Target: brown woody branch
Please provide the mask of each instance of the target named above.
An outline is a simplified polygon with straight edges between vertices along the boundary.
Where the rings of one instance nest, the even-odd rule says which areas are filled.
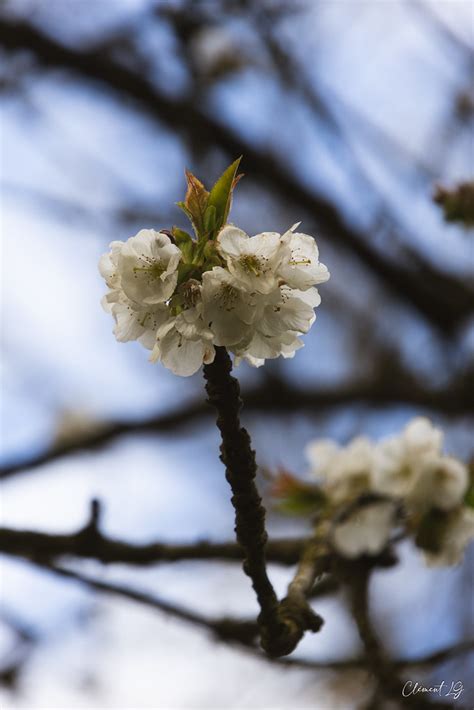
[[[306,630],[319,631],[323,620],[312,611],[305,599],[302,604],[299,596],[285,599],[280,603],[267,574],[266,561],[267,534],[265,527],[265,511],[255,483],[257,465],[249,434],[240,424],[240,412],[242,405],[238,381],[231,375],[232,363],[230,356],[224,347],[217,347],[214,362],[203,367],[209,404],[215,408],[217,415],[216,423],[221,435],[221,459],[225,466],[227,479],[232,491],[231,501],[235,511],[235,527],[236,537],[244,552],[243,570],[250,577],[260,608],[259,622],[262,648],[271,656],[287,655],[295,649]]]
[[[241,548],[236,542],[211,543],[206,541],[186,544],[168,544],[157,542],[139,545],[108,537],[101,532],[87,526],[80,531],[70,534],[49,534],[35,531],[0,528],[0,552],[32,560],[47,562],[51,563],[61,558],[93,559],[105,564],[119,563],[137,566],[147,566],[167,562],[171,563],[179,561],[242,561],[244,555]],[[297,563],[304,545],[303,539],[281,539],[268,542],[266,551],[268,561],[284,565],[292,565]]]

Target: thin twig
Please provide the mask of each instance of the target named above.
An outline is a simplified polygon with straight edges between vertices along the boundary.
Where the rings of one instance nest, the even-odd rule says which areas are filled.
[[[177,619],[209,631],[219,640],[226,643],[239,645],[242,649],[259,658],[283,667],[317,670],[340,671],[365,668],[367,663],[365,658],[353,658],[338,660],[316,661],[309,659],[277,658],[261,654],[255,645],[255,640],[258,629],[257,621],[251,620],[242,620],[226,617],[211,619],[160,599],[155,596],[125,586],[99,580],[70,569],[43,563],[33,562],[34,565],[43,570],[65,579],[70,579],[98,592],[115,596],[144,605],[150,608],[170,615]],[[394,666],[403,668],[429,666],[454,658],[474,650],[474,639],[447,647],[427,656],[416,659],[399,659],[394,662]]]
[[[280,607],[285,610],[286,615],[293,618],[296,627],[300,629],[300,639],[306,629],[316,632],[321,628],[323,621],[312,609],[308,600],[309,596],[316,596],[314,592],[315,581],[328,570],[329,558],[325,542],[315,536],[307,543],[300,560],[295,574],[288,588],[287,595],[280,603]]]
[[[19,530],[8,528],[0,528],[0,552],[35,560],[51,561],[63,557],[84,558],[93,559],[105,564],[118,563],[141,566],[151,565],[164,562],[191,561],[243,561],[243,552],[241,546],[234,542],[215,542],[200,541],[195,543],[171,544],[156,542],[140,545],[109,537],[101,532],[92,533],[86,528],[70,534],[50,534],[29,530]],[[296,564],[304,545],[304,539],[296,538],[269,541],[266,552],[268,561],[285,565]]]
[[[213,632],[220,639],[230,642],[235,641],[244,645],[251,645],[258,633],[258,624],[253,620],[236,620],[225,617],[216,619],[210,619],[182,607],[176,604],[164,601],[151,594],[122,585],[102,581],[63,567],[37,562],[33,562],[40,568],[53,573],[64,578],[71,579],[92,589],[134,601],[164,613],[177,619]]]
[[[392,662],[395,666],[404,669],[408,667],[419,667],[437,665],[444,663],[460,655],[467,653],[472,653],[474,650],[474,639],[462,641],[452,646],[448,646],[432,653],[428,655],[410,659],[402,659]]]

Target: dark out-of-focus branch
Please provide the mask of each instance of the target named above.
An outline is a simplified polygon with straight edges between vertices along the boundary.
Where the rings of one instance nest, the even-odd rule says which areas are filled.
[[[225,617],[214,619],[206,617],[175,604],[161,600],[155,596],[127,586],[103,581],[70,569],[46,563],[34,562],[35,566],[64,579],[72,580],[94,591],[138,603],[210,632],[217,639],[226,643],[235,644],[263,660],[284,667],[317,670],[342,671],[366,667],[367,661],[363,658],[354,658],[331,661],[317,661],[295,658],[277,658],[264,655],[258,650],[255,643],[258,627],[255,620],[244,620]],[[414,659],[398,659],[393,662],[393,667],[404,668],[430,666],[439,664],[470,652],[474,649],[474,640],[452,645],[427,656]]]
[[[370,618],[368,601],[369,581],[371,572],[370,567],[358,563],[346,564],[343,574],[347,574],[346,584],[350,601],[350,608],[364,646],[367,666],[376,680],[378,693],[400,703],[402,697],[403,705],[418,710],[433,708],[439,708],[443,710],[448,710],[454,706],[447,702],[433,702],[425,695],[416,694],[404,696],[403,692],[404,684],[395,672],[395,665],[386,655],[380,643]],[[397,663],[398,668],[403,664]]]
[[[110,58],[106,51],[68,48],[28,23],[2,18],[0,22],[0,43],[7,51],[27,50],[33,53],[40,64],[51,67],[68,69],[90,80],[101,82],[114,91],[127,96],[142,106],[149,115],[173,129],[181,132],[192,141],[216,146],[233,156],[245,154],[245,169],[294,206],[309,213],[331,237],[333,243],[342,247],[360,260],[375,273],[401,302],[414,307],[432,323],[445,331],[450,331],[472,312],[472,290],[469,285],[435,269],[412,254],[405,265],[391,261],[380,251],[369,243],[363,235],[345,221],[333,203],[323,195],[309,190],[280,163],[272,154],[258,150],[230,128],[222,124],[193,103],[186,100],[171,99],[140,74]]]
[[[93,559],[105,564],[117,563],[138,566],[146,566],[165,562],[190,561],[243,561],[243,551],[236,542],[213,543],[209,542],[200,542],[185,544],[168,544],[157,542],[139,545],[111,538],[96,530],[86,527],[77,532],[69,534],[49,534],[35,531],[0,528],[0,552],[29,559],[47,561],[51,562],[64,557]],[[303,547],[303,539],[274,539],[267,544],[267,561],[286,565],[296,564]]]
[[[120,585],[95,579],[73,570],[44,563],[34,562],[39,567],[66,579],[71,579],[91,589],[137,602],[175,618],[210,631],[218,638],[224,641],[241,643],[246,646],[251,646],[258,632],[258,627],[256,622],[252,620],[236,620],[225,617],[213,619],[207,618],[178,605],[160,599],[153,595],[124,585]]]
[[[217,639],[224,642],[237,645],[265,660],[285,666],[312,669],[321,669],[342,670],[363,667],[365,661],[358,659],[352,659],[330,662],[314,662],[309,660],[289,659],[284,659],[263,655],[256,647],[255,640],[258,633],[258,626],[256,620],[244,620],[225,617],[215,619],[209,618],[180,606],[160,599],[153,595],[122,584],[117,584],[100,580],[73,570],[43,563],[35,562],[35,566],[62,578],[72,580],[88,588],[97,592],[135,602],[157,611],[162,612],[176,619],[201,628],[209,632]]]
[[[373,195],[377,202],[377,219],[391,227],[393,232],[404,233],[405,241],[409,241],[405,228],[401,226],[390,205],[367,172],[353,149],[351,139],[332,104],[336,102],[343,110],[343,114],[349,122],[358,124],[359,131],[375,144],[375,148],[379,153],[381,147],[384,155],[390,154],[398,159],[402,158],[409,165],[412,172],[418,179],[422,178],[424,182],[432,182],[440,175],[422,159],[414,155],[401,143],[374,123],[370,117],[361,113],[336,93],[333,87],[325,86],[321,80],[316,84],[306,75],[305,68],[286,48],[275,31],[275,24],[264,10],[257,14],[262,41],[271,55],[275,67],[283,84],[301,97],[317,118],[321,119],[333,138],[338,142],[343,154],[349,158],[350,165],[363,190]]]
[[[13,636],[13,643],[0,660],[0,685],[5,687],[12,691],[16,691],[19,685],[22,673],[25,668],[34,649],[39,641],[38,633],[3,604],[0,613],[0,624],[9,629]]]
[[[151,226],[162,225],[171,225],[173,221],[173,215],[163,214],[147,205],[131,202],[127,205],[92,207],[86,204],[49,193],[46,191],[24,185],[1,181],[0,188],[6,196],[11,196],[15,199],[23,201],[35,208],[43,210],[49,214],[53,213],[59,218],[69,222],[74,221],[93,224],[105,223],[113,225],[127,226],[139,223]]]
[[[387,368],[371,382],[364,381],[332,389],[302,391],[289,387],[282,379],[267,377],[262,385],[244,393],[246,411],[276,413],[305,412],[309,414],[317,414],[328,408],[352,404],[386,407],[401,404],[416,406],[448,415],[460,416],[474,413],[471,393],[474,386],[474,373],[467,372],[449,386],[436,390],[427,388],[405,372]],[[175,433],[209,415],[209,409],[203,400],[188,404],[170,413],[148,417],[140,420],[107,422],[101,423],[96,430],[82,434],[67,442],[54,444],[48,449],[31,457],[4,464],[0,469],[0,480],[4,480],[23,471],[36,468],[71,454],[87,450],[96,450],[125,435]]]
[[[77,558],[92,558],[105,563],[117,562],[144,565],[155,562],[183,560],[238,560],[242,558],[242,550],[234,543],[215,544],[199,543],[192,545],[172,545],[154,544],[140,546],[108,538],[100,530],[101,507],[99,501],[92,500],[88,523],[76,533],[68,535],[50,535],[29,531],[0,529],[0,551],[11,556],[27,559],[34,566],[63,578],[75,581],[97,592],[136,602],[212,633],[215,638],[225,642],[238,645],[250,652],[261,657],[256,644],[258,625],[255,619],[244,620],[226,617],[211,618],[127,585],[107,582],[58,565],[58,559],[66,556]],[[317,570],[312,561],[319,559],[319,553],[315,556],[312,552],[320,550],[303,544],[303,540],[277,540],[267,544],[267,556],[270,561],[291,564],[300,558],[297,574],[290,586],[288,600],[293,592],[309,595]],[[474,641],[464,641],[421,658],[396,660],[392,665],[398,668],[433,666],[474,650]],[[264,656],[268,660],[292,667],[339,670],[366,667],[367,659],[353,659],[317,662],[297,659],[280,659]],[[323,595],[337,591],[337,586],[325,586],[320,583],[313,590],[313,595]],[[20,635],[29,641],[31,634],[20,629]]]

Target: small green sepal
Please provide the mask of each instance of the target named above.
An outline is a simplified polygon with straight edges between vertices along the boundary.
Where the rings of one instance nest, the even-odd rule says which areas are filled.
[[[272,488],[272,493],[275,498],[279,499],[276,508],[281,512],[293,515],[308,516],[315,513],[325,506],[327,499],[324,493],[319,486],[302,481],[286,471],[281,471],[275,479]]]

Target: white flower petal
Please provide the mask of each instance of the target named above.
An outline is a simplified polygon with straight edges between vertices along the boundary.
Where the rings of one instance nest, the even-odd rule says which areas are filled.
[[[226,261],[229,272],[240,281],[245,287],[251,291],[255,290],[261,293],[268,293],[277,286],[276,269],[279,263],[281,242],[279,233],[267,232],[250,237],[240,230],[229,225],[221,231],[218,237],[218,247],[221,254]]]
[[[382,501],[358,507],[346,520],[336,524],[331,536],[334,547],[341,555],[350,559],[354,559],[362,555],[376,555],[382,552],[389,540],[396,518],[396,506],[391,501]]]
[[[123,247],[118,260],[122,288],[127,297],[138,304],[155,304],[162,303],[169,299],[175,290],[178,276],[177,269],[181,257],[181,253],[177,246],[172,244],[168,236],[151,230],[141,230],[136,236],[129,239]]]
[[[330,465],[334,458],[339,453],[340,449],[337,443],[330,439],[320,439],[314,441],[307,445],[305,451],[313,472],[317,475],[326,475]]]
[[[112,312],[116,321],[116,325],[114,333],[118,341],[123,342],[139,339],[149,332],[152,334],[146,337],[145,341],[150,343],[150,338],[154,338],[158,329],[169,317],[169,311],[166,306],[152,307],[148,309],[135,310],[129,303],[117,303],[112,306]]]
[[[469,479],[467,467],[462,463],[452,457],[438,455],[424,456],[420,460],[419,473],[406,497],[407,502],[410,507],[421,511],[427,510],[434,507],[446,511],[452,510],[461,504],[468,487]]]
[[[305,290],[317,284],[325,282],[329,279],[329,272],[326,266],[319,262],[319,252],[314,238],[309,235],[301,233],[286,234],[286,241],[288,245],[288,255],[282,261],[278,269],[278,274],[281,279],[291,287],[296,289]]]
[[[243,338],[247,338],[249,333],[249,327],[256,315],[254,298],[224,269],[216,266],[213,270],[203,273],[202,299],[203,319],[214,333],[216,345],[231,346],[241,342]]]
[[[201,366],[205,358],[209,360],[210,355],[209,350],[202,341],[196,340],[188,340],[175,330],[172,330],[160,340],[160,361],[175,374],[182,376],[190,376],[196,372]]]
[[[217,244],[220,251],[224,257],[231,257],[238,258],[244,251],[246,242],[248,241],[249,237],[244,231],[232,225],[226,225],[219,233],[217,240]]]

